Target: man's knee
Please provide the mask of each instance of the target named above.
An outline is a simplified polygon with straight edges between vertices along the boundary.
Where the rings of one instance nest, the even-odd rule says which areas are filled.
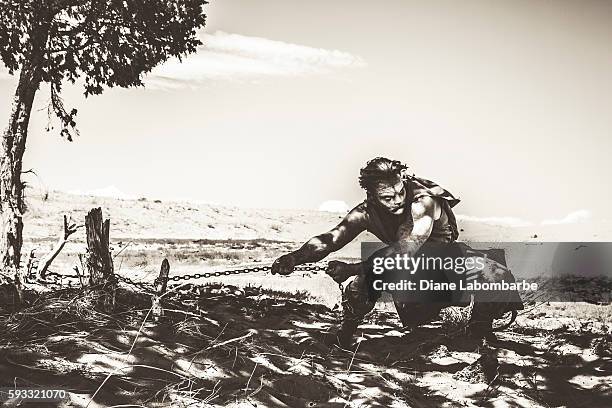
[[[369,293],[369,289],[365,280],[362,276],[358,276],[345,287],[343,297],[343,306],[345,318],[350,319],[361,319],[374,308],[377,298],[376,294]]]
[[[396,300],[395,305],[396,309],[401,322],[404,327],[415,327],[429,322],[436,319],[439,315],[440,311],[447,305],[438,303],[415,303],[397,302]]]
[[[512,310],[507,303],[501,302],[475,302],[472,309],[471,316],[472,320],[479,321],[484,321],[491,320],[502,317],[506,311]]]

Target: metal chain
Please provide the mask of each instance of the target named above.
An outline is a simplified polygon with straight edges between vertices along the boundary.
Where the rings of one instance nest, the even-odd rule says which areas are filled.
[[[89,276],[90,275],[86,275],[66,274],[61,274],[54,272],[47,272],[46,276],[47,275],[49,277],[54,277],[59,279],[64,278],[73,278],[77,279],[82,278],[88,278]]]
[[[114,276],[117,281],[121,281],[125,283],[141,289],[145,291],[146,292],[150,292],[154,293],[155,292],[154,287],[153,285],[140,282],[133,281],[132,279],[115,274]]]
[[[175,282],[192,280],[195,279],[204,279],[213,277],[217,277],[234,275],[250,273],[270,271],[272,266],[266,264],[265,266],[253,267],[211,272],[200,273],[169,277],[166,280]],[[306,264],[304,265],[297,266],[293,269],[296,271],[310,271],[317,272],[326,270],[326,266],[317,264]],[[159,282],[157,278],[155,282]]]
[[[166,281],[173,281],[175,282],[206,278],[214,277],[227,276],[231,275],[249,273],[267,271],[271,270],[271,266],[264,266],[260,267],[255,267],[245,268],[230,270],[210,272],[187,275],[168,277]]]
[[[46,275],[46,280],[41,283],[68,287],[70,288],[77,287],[77,285],[71,283],[70,281],[66,282],[62,282],[62,279],[69,278],[79,278],[79,275],[65,275],[49,271]]]
[[[225,276],[261,272],[266,272],[272,270],[270,265],[251,267],[227,270],[201,273],[168,277],[162,280],[158,277],[152,284],[137,282],[127,277],[116,274],[114,275],[116,280],[142,289],[148,292],[154,292],[154,286],[163,282],[163,280],[168,281],[176,282]],[[89,278],[89,275],[63,274],[48,271],[47,276],[50,280],[46,283],[72,287],[73,285],[69,281],[67,285],[62,282],[63,279],[70,279]],[[294,267],[295,271],[304,271],[318,272],[326,270],[326,265],[316,264],[305,264]],[[342,292],[342,284],[339,285]],[[11,279],[7,275],[6,279]]]

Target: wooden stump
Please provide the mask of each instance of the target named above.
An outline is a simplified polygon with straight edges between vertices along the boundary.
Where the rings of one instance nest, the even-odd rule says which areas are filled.
[[[152,304],[152,312],[154,320],[158,321],[163,314],[163,309],[161,305],[161,297],[166,291],[170,267],[168,260],[164,259],[162,262],[159,276],[155,282],[156,296],[153,297]]]
[[[87,246],[87,252],[85,258],[85,264],[90,276],[90,286],[99,287],[101,294],[99,306],[105,311],[111,311],[114,307],[116,283],[114,275],[113,262],[109,247],[109,235],[110,219],[103,221],[102,212],[101,208],[95,208],[90,210],[85,219]]]

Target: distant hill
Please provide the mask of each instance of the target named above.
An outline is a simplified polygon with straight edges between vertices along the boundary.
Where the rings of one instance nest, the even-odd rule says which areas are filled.
[[[25,217],[24,239],[28,240],[55,237],[61,226],[62,214],[69,213],[76,221],[83,220],[87,211],[94,207],[102,207],[105,215],[111,219],[112,237],[146,238],[205,239],[251,239],[262,238],[287,241],[302,241],[313,235],[330,229],[343,217],[341,213],[311,210],[254,209],[179,201],[162,201],[151,198],[141,198],[137,199],[71,194],[59,191],[50,191],[46,197],[42,194],[32,194],[27,198],[28,210]],[[580,241],[603,241],[612,239],[610,224],[571,224],[518,227],[498,226],[476,221],[460,220],[461,239],[469,241]]]

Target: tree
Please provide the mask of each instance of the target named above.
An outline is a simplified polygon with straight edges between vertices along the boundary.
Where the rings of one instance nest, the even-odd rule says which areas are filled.
[[[23,193],[24,185],[21,179],[23,155],[25,151],[29,119],[35,95],[41,84],[50,84],[51,100],[48,111],[58,117],[61,125],[60,134],[70,142],[76,132],[76,109],[66,111],[60,96],[63,81],[74,83],[79,77],[83,79],[85,96],[103,93],[105,87],[123,87],[142,86],[143,75],[171,57],[181,57],[196,50],[201,43],[198,39],[196,30],[204,26],[206,17],[202,8],[207,2],[203,0],[0,0],[0,57],[11,74],[20,72],[8,126],[2,137],[2,155],[0,159],[0,268],[5,271],[18,270],[21,256],[24,204]]]

